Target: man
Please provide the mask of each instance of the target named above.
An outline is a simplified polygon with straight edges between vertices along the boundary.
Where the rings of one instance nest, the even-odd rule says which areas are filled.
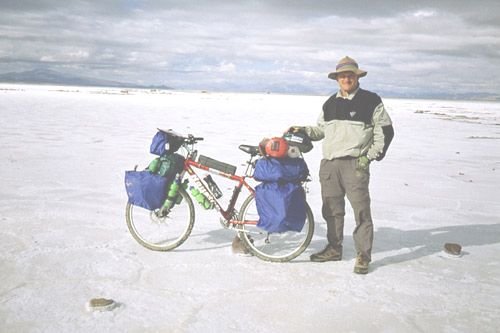
[[[358,68],[357,62],[349,57],[343,57],[337,65],[336,71],[329,74],[329,78],[337,81],[340,90],[325,102],[316,126],[302,127],[312,140],[317,141],[323,139],[323,158],[321,162],[319,174],[323,204],[322,213],[327,225],[327,234],[328,244],[325,249],[312,255],[310,259],[315,262],[338,261],[342,259],[342,249],[345,209],[345,195],[349,200],[354,212],[356,225],[353,235],[357,256],[353,272],[360,274],[368,273],[373,241],[373,227],[371,214],[369,189],[370,163],[374,160],[381,161],[385,154],[394,134],[391,120],[385,109],[380,97],[374,93],[359,88],[359,78],[366,76],[367,72]]]

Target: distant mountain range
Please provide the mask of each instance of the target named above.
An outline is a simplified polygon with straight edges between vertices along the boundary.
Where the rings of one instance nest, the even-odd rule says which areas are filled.
[[[496,94],[484,93],[477,93],[473,92],[469,93],[448,93],[444,92],[434,93],[427,92],[415,93],[402,93],[391,91],[376,90],[377,94],[385,98],[412,99],[444,100],[459,100],[482,101],[489,101],[496,102],[500,101],[500,95]]]
[[[164,89],[169,90],[174,88],[161,85],[156,86],[152,85],[148,86],[107,80],[98,79],[94,78],[64,74],[56,71],[44,69],[37,69],[23,72],[13,72],[2,74],[0,74],[0,82],[11,83],[38,84],[65,85],[63,86],[82,86],[105,87],[135,88],[146,89]]]
[[[172,90],[172,87],[161,85],[141,85],[108,80],[99,79],[62,73],[56,71],[45,69],[36,69],[28,71],[0,74],[0,82],[51,85],[76,86],[110,87],[125,88],[150,89]],[[500,101],[500,94],[478,93],[474,92],[468,93],[454,93],[438,92],[432,93],[426,92],[416,93],[412,93],[401,91],[391,91],[375,90],[379,95],[388,98],[425,99],[464,100]],[[266,91],[272,93],[284,93],[299,94],[303,93],[316,95],[318,92],[311,91],[308,87],[301,85],[288,85],[267,86]],[[243,86],[234,86],[234,91],[248,92]],[[325,92],[324,95],[329,94]]]

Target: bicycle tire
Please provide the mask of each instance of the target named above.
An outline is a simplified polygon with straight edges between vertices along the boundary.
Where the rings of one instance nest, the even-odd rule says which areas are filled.
[[[127,203],[126,208],[126,220],[128,228],[134,239],[143,246],[151,250],[158,251],[169,251],[181,245],[189,236],[194,225],[195,217],[195,212],[193,203],[190,197],[183,187],[178,189],[183,201],[174,205],[168,215],[164,217],[157,216],[159,210],[152,211]]]
[[[239,234],[245,245],[250,251],[254,255],[263,260],[273,262],[287,262],[299,256],[309,245],[312,239],[314,232],[314,217],[309,206],[306,201],[306,220],[301,232],[288,231],[288,232],[268,234],[266,231],[254,225],[242,223],[239,227]],[[257,210],[255,204],[255,199],[254,195],[250,195],[243,203],[240,212],[239,220],[242,221],[258,220]]]

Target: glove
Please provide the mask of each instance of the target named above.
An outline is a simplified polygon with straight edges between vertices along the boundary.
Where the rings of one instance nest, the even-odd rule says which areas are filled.
[[[305,132],[305,127],[301,126],[292,126],[284,133],[292,133]]]
[[[363,155],[364,156],[359,157],[357,161],[358,163],[357,169],[360,170],[367,170],[371,161],[370,160],[367,156]]]

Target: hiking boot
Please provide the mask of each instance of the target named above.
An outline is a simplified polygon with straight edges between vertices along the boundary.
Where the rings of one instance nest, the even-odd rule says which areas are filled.
[[[365,260],[363,257],[359,256],[356,259],[355,265],[354,268],[354,273],[359,274],[367,274],[369,269],[369,261]]]
[[[335,250],[331,245],[327,245],[323,250],[310,256],[310,260],[314,262],[339,261],[342,259],[342,254],[338,251]]]

